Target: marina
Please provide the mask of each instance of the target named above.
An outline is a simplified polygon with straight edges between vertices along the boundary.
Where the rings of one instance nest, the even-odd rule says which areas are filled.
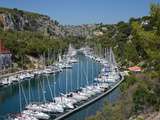
[[[20,79],[25,81],[24,83],[26,87],[24,91],[24,85],[20,82],[16,82],[18,83],[14,85],[19,89],[18,95],[19,99],[18,104],[19,104],[16,108],[17,112],[21,111],[21,116],[13,115],[8,115],[14,112],[6,112],[7,118],[12,120],[16,119],[20,120],[24,118],[23,115],[25,115],[26,119],[29,120],[30,116],[36,119],[54,119],[58,120],[63,119],[67,117],[85,107],[97,101],[105,96],[116,88],[123,80],[123,75],[118,71],[117,67],[113,68],[116,64],[115,61],[111,64],[115,64],[112,66],[110,66],[107,60],[103,58],[98,58],[97,56],[93,56],[92,53],[85,52],[81,51],[76,57],[72,57],[69,62],[62,62],[61,58],[59,58],[59,62],[55,64],[53,70],[51,66],[42,70],[37,71],[33,71],[30,73],[21,74]],[[31,87],[33,81],[38,83],[34,90],[34,94],[38,97],[33,96],[33,89],[29,87]],[[98,81],[94,78],[102,78],[103,75],[103,79],[100,81]],[[111,75],[113,76],[111,78],[107,77]],[[104,69],[110,70],[106,72]],[[64,79],[62,84],[61,79]],[[58,81],[56,79],[60,77]],[[109,56],[112,57],[114,56]]]
[[[53,0],[38,1],[30,0],[0,0],[0,120],[160,120],[160,61],[160,0],[149,0],[135,1],[125,0],[119,1],[115,0],[111,1],[104,0],[100,1],[78,0],[59,1]]]
[[[84,104],[83,104],[75,109],[70,111],[65,114],[64,114],[61,116],[56,118],[55,120],[59,120],[63,119],[72,114],[74,114],[74,112],[75,112],[91,104],[92,104],[105,96],[111,92],[117,87],[118,87],[119,83],[120,85],[122,81],[123,83],[124,78],[123,78],[111,88],[107,91],[100,95],[89,101]]]

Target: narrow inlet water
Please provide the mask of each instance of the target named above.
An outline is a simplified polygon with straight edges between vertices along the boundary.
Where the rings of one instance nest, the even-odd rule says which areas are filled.
[[[62,72],[55,75],[51,75],[38,77],[38,76],[33,79],[29,80],[27,80],[20,85],[8,86],[10,87],[2,88],[0,90],[0,118],[3,119],[3,117],[11,113],[16,113],[20,112],[20,99],[21,97],[22,104],[22,108],[23,110],[25,106],[31,102],[39,102],[52,101],[52,97],[58,96],[62,93],[64,94],[67,92],[73,91],[85,86],[88,84],[92,84],[95,77],[97,77],[100,71],[102,66],[94,61],[88,58],[83,55],[78,55],[78,58],[79,62],[72,65],[72,69],[67,69]],[[85,118],[95,114],[95,113],[103,108],[104,101],[109,100],[109,101],[113,101],[117,99],[119,91],[118,88],[115,90],[107,96],[91,105],[85,108],[80,111],[73,114],[67,118],[65,119],[68,120],[84,120]],[[19,94],[19,87],[21,87],[21,94]]]

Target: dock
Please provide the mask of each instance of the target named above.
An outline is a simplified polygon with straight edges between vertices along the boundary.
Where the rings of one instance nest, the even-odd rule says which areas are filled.
[[[9,73],[1,75],[0,74],[0,79],[7,77],[12,76],[23,73],[27,72],[31,72],[35,70],[19,70],[21,71],[12,72],[14,73]]]
[[[71,114],[75,114],[73,113],[77,112],[82,109],[86,107],[91,104],[92,104],[100,99],[104,97],[118,87],[124,80],[124,76],[122,74],[121,77],[122,77],[120,81],[119,81],[113,86],[108,90],[105,92],[96,97],[89,101],[81,105],[74,109],[69,111],[54,119],[55,120],[64,120],[64,118],[65,118],[71,115]]]

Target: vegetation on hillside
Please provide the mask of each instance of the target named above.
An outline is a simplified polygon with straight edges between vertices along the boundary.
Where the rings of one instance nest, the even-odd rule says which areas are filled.
[[[37,18],[41,16],[41,15],[37,13],[29,12],[21,10],[20,10],[16,8],[11,9],[5,8],[0,7],[0,14],[6,14],[10,13],[11,14],[14,16],[18,15],[19,14],[23,16],[23,15],[26,16],[30,17],[31,18]]]
[[[150,15],[145,17],[136,19],[132,18],[128,23],[121,22],[115,25],[110,29],[117,29],[117,32],[113,34],[108,32],[99,38],[95,38],[93,43],[96,42],[102,47],[113,46],[114,50],[119,61],[123,65],[127,66],[134,65],[139,65],[143,67],[144,71],[138,74],[132,74],[126,77],[124,82],[122,83],[121,88],[122,94],[119,101],[115,102],[117,103],[109,104],[109,103],[104,106],[104,110],[102,112],[98,112],[96,116],[89,118],[89,120],[125,120],[130,118],[130,120],[134,119],[138,120],[142,120],[146,119],[142,117],[144,113],[159,111],[160,109],[160,63],[160,32],[159,34],[160,28],[160,4],[151,4]],[[141,115],[141,118],[136,116]],[[109,37],[110,35],[115,37]],[[98,44],[93,44],[96,45]]]
[[[58,52],[62,54],[67,50],[69,43],[73,44],[77,49],[87,44],[94,48],[97,54],[102,55],[104,52],[104,48],[112,46],[113,49],[119,64],[125,68],[129,66],[136,65],[142,66],[144,69],[143,73],[137,74],[132,74],[125,78],[125,81],[122,83],[121,88],[122,94],[119,101],[113,104],[108,103],[104,106],[104,110],[102,112],[98,112],[96,116],[89,118],[89,120],[123,120],[128,119],[132,116],[141,114],[146,112],[150,112],[159,111],[160,107],[160,57],[160,4],[151,4],[150,12],[150,16],[145,16],[141,18],[131,18],[128,23],[122,21],[116,24],[110,25],[98,24],[95,30],[103,32],[103,35],[94,36],[93,38],[78,37],[69,36],[65,37],[45,36],[44,34],[37,32],[31,32],[28,28],[24,28],[29,31],[5,31],[1,25],[0,32],[0,39],[4,40],[6,47],[10,49],[10,50],[13,55],[13,61],[18,63],[19,67],[26,64],[30,62],[26,56],[28,55],[39,59],[41,55],[47,58],[49,55],[52,59],[52,63],[57,57]],[[21,11],[22,10],[0,8],[0,13],[11,13],[16,19],[17,14],[24,16],[26,15],[30,18],[35,19],[40,16],[39,14]],[[54,24],[58,25],[58,21]]]
[[[19,67],[23,66],[21,65],[22,63],[29,64],[30,62],[26,56],[27,55],[34,57],[38,59],[42,56],[48,58],[49,56],[52,62],[55,60],[56,60],[58,54],[64,54],[67,50],[70,43],[76,47],[77,49],[85,43],[84,41],[85,39],[81,37],[75,37],[71,36],[63,38],[61,37],[49,36],[45,36],[44,34],[36,32],[24,31],[5,31],[2,29],[0,29],[0,39],[1,39],[5,42],[5,46],[11,51],[13,60],[14,62],[18,63]]]

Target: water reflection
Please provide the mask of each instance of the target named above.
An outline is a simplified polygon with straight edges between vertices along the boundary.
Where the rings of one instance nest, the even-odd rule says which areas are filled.
[[[59,96],[61,92],[62,93],[69,92],[86,85],[87,83],[90,84],[93,82],[93,78],[97,76],[99,73],[101,66],[101,65],[87,58],[82,55],[79,55],[79,63],[74,64],[72,69],[64,70],[64,71],[60,73],[55,75],[51,75],[47,77],[46,76],[40,77],[37,76],[36,78],[29,81],[26,81],[21,84],[21,89],[22,95],[21,93],[22,102],[22,106],[24,109],[24,106],[30,102],[44,102],[44,100],[49,101],[53,100],[52,99],[51,90],[53,94],[53,96]],[[4,116],[8,114],[8,113],[12,113],[19,112],[20,110],[19,97],[20,99],[19,91],[19,87],[18,85],[14,85],[1,89],[0,92],[0,116]]]

